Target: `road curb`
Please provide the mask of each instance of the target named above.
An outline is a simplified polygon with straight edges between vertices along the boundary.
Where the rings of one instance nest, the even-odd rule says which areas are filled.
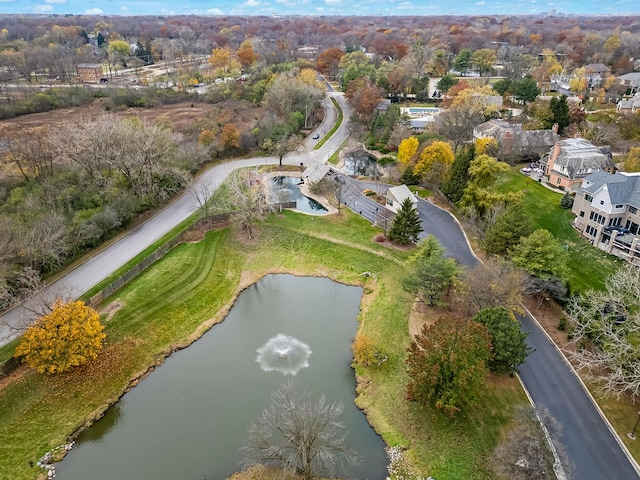
[[[629,460],[632,466],[640,478],[640,466],[615,430],[591,393],[586,386],[578,373],[562,351],[547,332],[540,324],[532,313],[523,305],[522,306],[527,313],[534,321],[538,327],[544,334],[552,345],[557,351],[565,363],[576,378],[583,390],[587,395],[601,418],[620,447]]]

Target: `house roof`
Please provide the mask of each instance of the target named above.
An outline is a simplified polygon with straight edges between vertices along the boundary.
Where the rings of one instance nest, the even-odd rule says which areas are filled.
[[[101,64],[96,64],[82,63],[77,65],[77,68],[89,68],[93,69],[98,68],[102,68]]]
[[[640,175],[630,175],[622,173],[612,174],[603,171],[599,171],[589,175],[584,178],[583,184],[580,190],[593,196],[602,189],[606,189],[612,204],[624,204],[632,206],[636,208],[640,208]]]
[[[584,66],[586,74],[587,73],[605,73],[609,71],[609,68],[605,65],[601,63],[592,63],[594,64],[589,64]]]
[[[323,179],[329,171],[331,167],[327,164],[313,163],[306,168],[302,174],[302,177],[306,179],[310,183],[316,183]]]
[[[564,167],[566,170],[566,176],[570,179],[577,178],[581,176],[580,174],[590,170],[601,170],[608,167],[614,167],[613,159],[610,147],[607,146],[599,147],[582,138],[571,138],[559,142],[560,148],[560,152],[554,162],[552,170],[559,171],[560,169],[555,167]]]
[[[474,130],[474,135],[479,136],[489,136],[494,138],[500,143],[504,143],[509,136],[513,137],[512,143],[513,147],[518,148],[528,147],[535,148],[539,147],[548,148],[554,145],[558,141],[558,136],[551,130],[522,130],[522,124],[516,123],[510,123],[501,119],[494,119],[476,126]]]
[[[399,203],[403,203],[405,199],[409,198],[414,204],[417,201],[414,195],[405,184],[391,187],[387,190],[387,194],[391,194]]]

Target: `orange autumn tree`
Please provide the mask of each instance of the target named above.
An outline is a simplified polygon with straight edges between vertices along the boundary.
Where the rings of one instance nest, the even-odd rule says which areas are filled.
[[[15,357],[22,357],[25,362],[40,373],[54,374],[64,372],[96,358],[103,347],[103,341],[106,335],[103,333],[104,327],[99,320],[99,314],[92,308],[79,301],[64,302],[57,298],[50,313],[41,317],[24,334],[15,352]]]
[[[228,150],[231,149],[236,149],[240,147],[240,133],[238,129],[235,124],[230,123],[223,126],[222,130],[220,134],[220,141],[224,148]]]

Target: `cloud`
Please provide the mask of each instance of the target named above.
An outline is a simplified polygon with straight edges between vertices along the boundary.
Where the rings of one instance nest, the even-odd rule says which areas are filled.
[[[223,11],[218,8],[211,8],[212,9],[208,9],[206,12],[207,15],[223,15]]]
[[[103,15],[104,11],[98,8],[92,8],[84,11],[84,14],[87,15]]]
[[[45,3],[50,4],[62,4],[66,3],[66,0],[44,0]]]
[[[17,0],[0,0],[0,3],[12,3],[16,1]]]
[[[120,9],[120,11],[124,13],[128,13],[129,12],[129,8],[125,5],[123,5]]]
[[[53,7],[50,5],[37,5],[33,8],[33,12],[36,13],[47,13],[53,11]]]
[[[485,0],[480,0],[474,3],[476,4],[473,5],[481,6],[486,4]]]
[[[249,1],[245,2],[244,6],[250,6],[252,7],[261,5],[261,2],[258,0],[247,0]]]
[[[325,0],[325,3],[329,5],[341,4],[342,2],[342,0]]]

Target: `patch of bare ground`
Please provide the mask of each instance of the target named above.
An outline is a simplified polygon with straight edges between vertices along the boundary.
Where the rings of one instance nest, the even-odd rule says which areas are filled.
[[[446,307],[429,306],[422,301],[416,300],[413,305],[409,317],[408,325],[410,334],[412,338],[420,334],[425,325],[433,325],[439,317],[451,311]]]
[[[535,318],[540,325],[563,353],[567,355],[575,351],[575,346],[571,343],[567,337],[567,331],[559,330],[557,327],[560,320],[565,314],[560,305],[556,304],[552,299],[545,305],[539,305],[537,300],[532,297],[523,297],[523,304]]]
[[[121,309],[125,306],[124,302],[118,301],[114,301],[105,306],[100,312],[101,314],[105,315],[104,322],[106,323],[111,320],[114,315]]]

